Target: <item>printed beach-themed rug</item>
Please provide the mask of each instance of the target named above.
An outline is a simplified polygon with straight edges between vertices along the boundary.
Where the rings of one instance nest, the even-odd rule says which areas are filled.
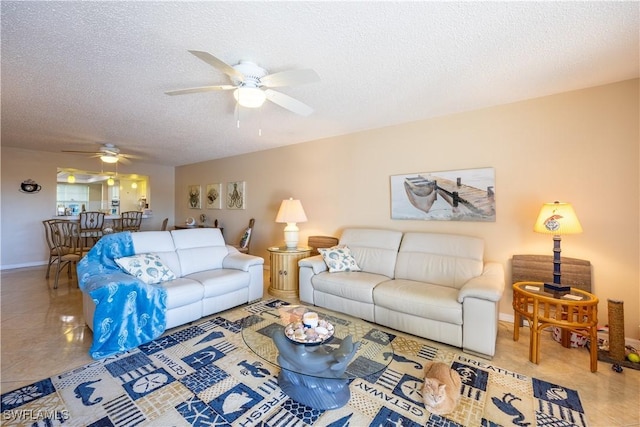
[[[335,410],[317,410],[295,402],[281,391],[277,382],[279,368],[259,358],[244,344],[241,334],[242,319],[283,303],[277,300],[268,300],[208,317],[197,323],[169,331],[159,338],[134,350],[106,358],[1,395],[2,425],[93,426],[346,426],[537,426],[587,426],[587,419],[577,391],[494,366],[490,362],[445,349],[435,343],[415,337],[407,337],[373,325],[372,329],[384,330],[390,338],[395,354],[387,368],[375,375],[352,380],[350,384],[351,397],[347,405]],[[429,413],[422,403],[423,366],[425,361],[443,361],[460,373],[463,381],[460,402],[452,414],[440,416]]]

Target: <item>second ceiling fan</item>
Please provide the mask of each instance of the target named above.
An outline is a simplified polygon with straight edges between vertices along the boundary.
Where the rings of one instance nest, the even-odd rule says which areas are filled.
[[[313,112],[313,108],[281,92],[270,89],[276,87],[293,86],[320,81],[318,74],[311,69],[291,70],[269,74],[265,69],[250,61],[241,61],[237,64],[232,66],[205,51],[188,50],[195,56],[227,75],[231,79],[231,84],[196,87],[164,92],[168,95],[179,95],[210,91],[220,91],[233,90],[234,97],[239,105],[250,108],[258,108],[267,100],[299,115],[308,116]]]

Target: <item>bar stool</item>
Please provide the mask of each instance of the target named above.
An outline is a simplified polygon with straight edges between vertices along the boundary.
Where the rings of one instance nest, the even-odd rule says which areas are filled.
[[[80,244],[79,246],[81,255],[86,251],[103,236],[104,219],[105,215],[103,212],[93,211],[80,212],[79,221],[78,236]],[[87,244],[90,239],[91,241],[91,245]]]
[[[142,219],[142,212],[138,211],[126,211],[121,214],[121,218],[120,231],[127,231],[136,232],[140,230]]]
[[[72,221],[60,220],[52,220],[46,222],[50,229],[50,235],[53,246],[53,250],[55,253],[55,257],[52,261],[56,263],[56,271],[54,285],[54,289],[58,288],[59,275],[66,265],[68,271],[69,280],[72,276],[71,267],[81,260],[81,256],[76,247],[76,242],[78,242],[78,223]]]

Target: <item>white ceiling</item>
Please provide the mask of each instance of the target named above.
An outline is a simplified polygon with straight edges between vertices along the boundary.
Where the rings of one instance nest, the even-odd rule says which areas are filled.
[[[187,164],[464,111],[639,77],[639,1],[630,2],[225,2],[18,2],[1,1],[2,145],[57,152],[64,150],[95,150],[104,142],[115,143],[123,152],[142,155],[145,162],[172,165]],[[242,109],[237,129],[232,92],[210,92],[178,96],[165,96],[164,91],[229,82],[228,77],[186,51],[204,50],[233,65],[242,59],[255,61],[270,72],[312,67],[321,77],[320,83],[277,89],[315,108],[314,114],[303,118],[269,102],[258,111]]]

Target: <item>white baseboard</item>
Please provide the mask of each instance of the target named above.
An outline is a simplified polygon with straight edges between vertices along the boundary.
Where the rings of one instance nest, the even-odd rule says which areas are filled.
[[[0,270],[6,270],[22,268],[33,267],[38,266],[47,265],[47,261],[39,261],[35,262],[17,264],[3,265],[0,266]]]
[[[501,321],[505,321],[510,323],[514,323],[514,315],[512,314],[503,313],[499,313],[499,320]]]

